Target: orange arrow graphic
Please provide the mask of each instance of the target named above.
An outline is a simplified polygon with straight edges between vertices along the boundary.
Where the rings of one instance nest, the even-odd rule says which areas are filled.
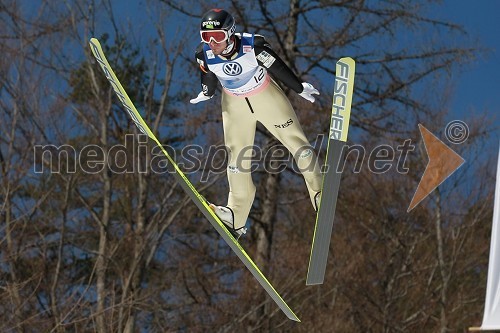
[[[419,129],[421,133],[429,159],[428,163],[411,202],[407,212],[411,211],[415,207],[435,189],[462,165],[465,161],[461,156],[456,153],[435,136],[421,124],[419,124]]]

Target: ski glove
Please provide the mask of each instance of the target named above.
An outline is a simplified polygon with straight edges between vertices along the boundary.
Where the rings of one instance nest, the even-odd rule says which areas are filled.
[[[303,82],[302,84],[303,88],[303,92],[299,94],[300,96],[309,101],[314,104],[315,98],[316,97],[312,96],[314,94],[319,95],[319,91],[315,88],[309,83]]]
[[[211,99],[214,96],[207,96],[202,92],[200,92],[196,98],[190,100],[190,103],[194,104]]]

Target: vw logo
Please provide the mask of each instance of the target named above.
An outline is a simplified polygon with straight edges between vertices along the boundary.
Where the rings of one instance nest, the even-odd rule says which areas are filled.
[[[232,76],[236,76],[242,73],[242,68],[240,64],[235,62],[231,62],[231,63],[224,64],[223,68],[223,72],[227,75]]]

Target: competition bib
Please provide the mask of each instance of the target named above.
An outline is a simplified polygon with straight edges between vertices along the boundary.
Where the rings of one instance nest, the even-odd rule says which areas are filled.
[[[209,70],[215,74],[226,92],[236,96],[248,96],[254,94],[263,89],[269,84],[270,78],[265,68],[260,66],[257,61],[254,50],[254,38],[253,34],[244,33],[241,38],[241,44],[236,57],[231,60],[226,60],[214,55],[210,48],[206,43],[204,46],[204,51],[205,57]]]

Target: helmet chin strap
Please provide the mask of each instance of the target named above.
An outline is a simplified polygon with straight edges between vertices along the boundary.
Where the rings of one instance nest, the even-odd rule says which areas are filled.
[[[230,37],[228,41],[228,46],[222,51],[221,55],[226,56],[230,56],[233,52],[236,44],[234,39],[234,35]]]

